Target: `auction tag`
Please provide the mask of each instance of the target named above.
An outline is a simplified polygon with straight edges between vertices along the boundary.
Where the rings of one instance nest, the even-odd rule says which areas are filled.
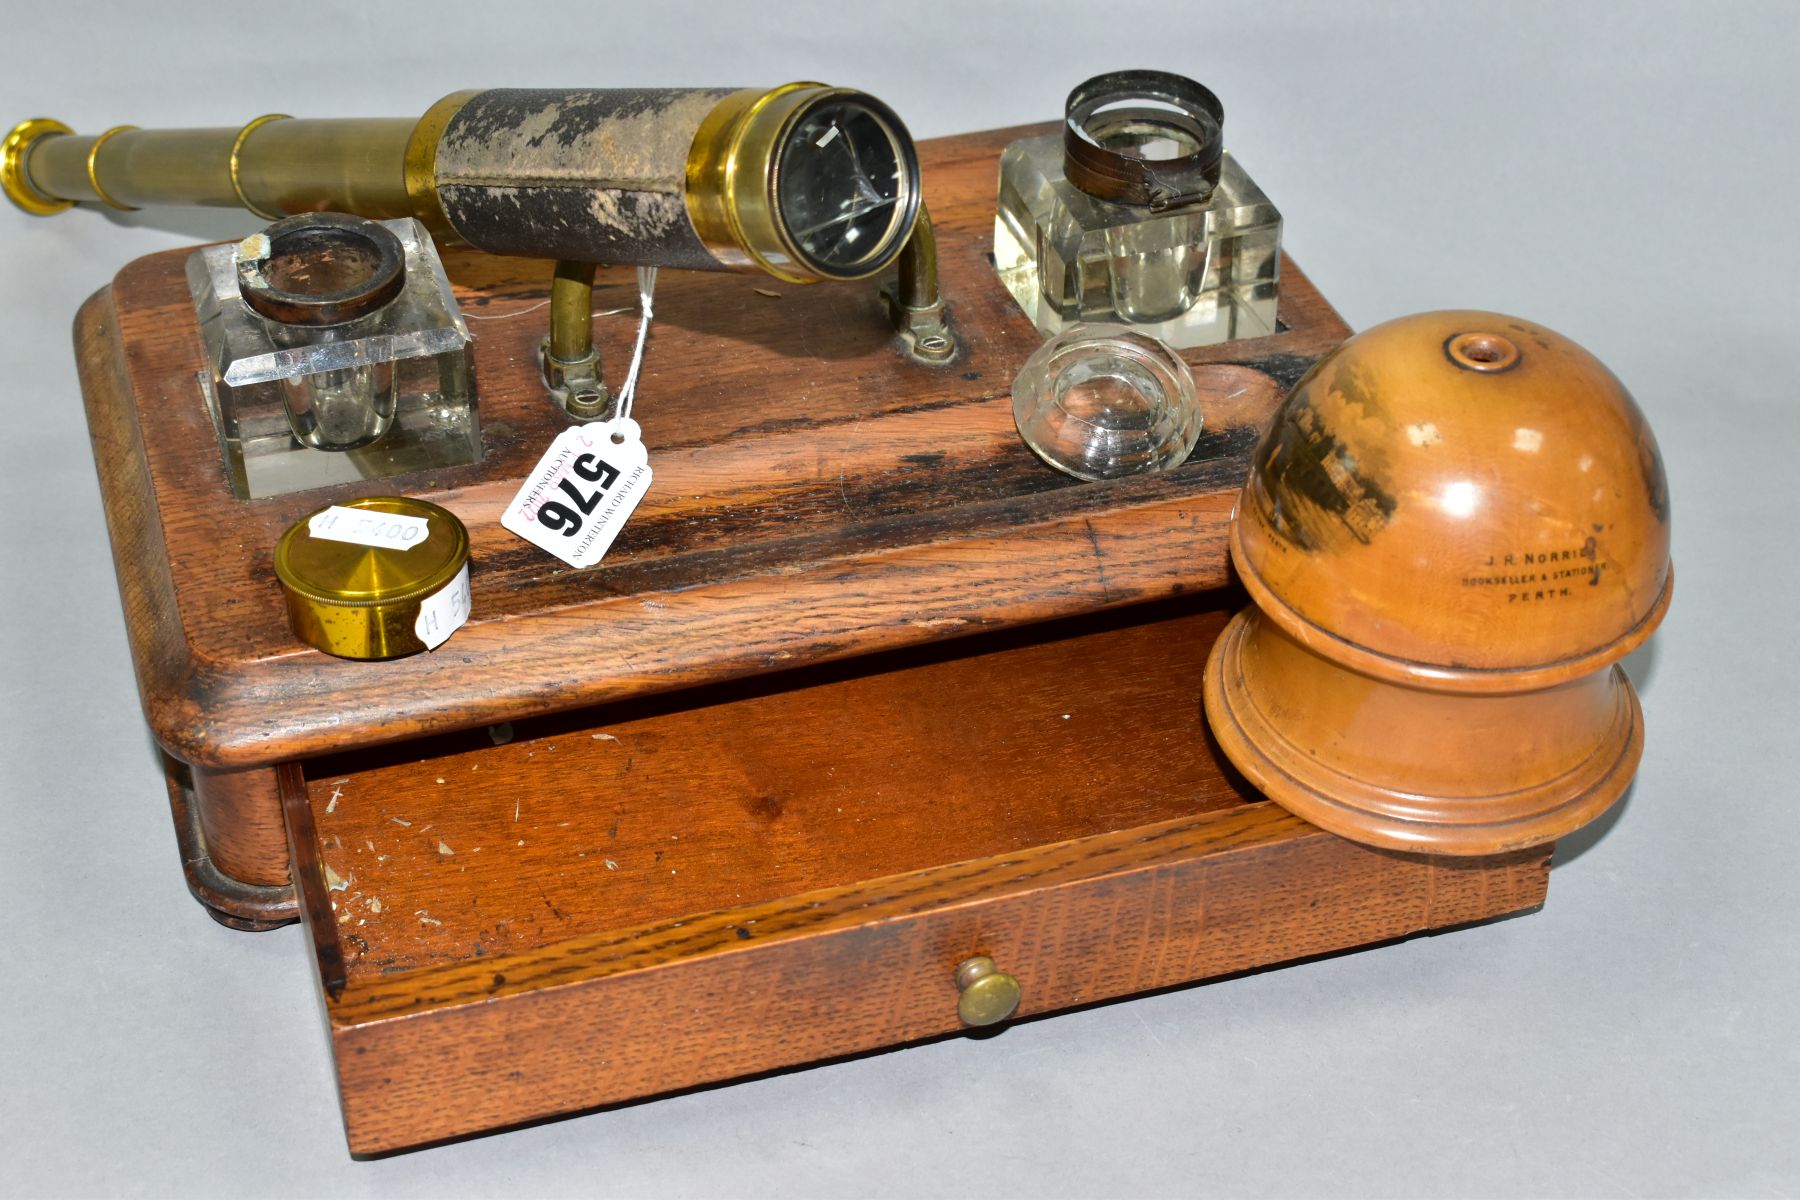
[[[308,528],[311,537],[380,548],[404,550],[426,542],[429,529],[428,518],[412,515],[333,505],[309,517]]]
[[[598,564],[651,485],[652,474],[638,424],[629,418],[612,423],[574,426],[559,434],[529,474],[501,517],[503,526],[577,569]]]
[[[415,623],[415,634],[424,644],[427,650],[434,650],[467,621],[470,612],[471,598],[468,567],[466,562],[454,579],[422,602]]]

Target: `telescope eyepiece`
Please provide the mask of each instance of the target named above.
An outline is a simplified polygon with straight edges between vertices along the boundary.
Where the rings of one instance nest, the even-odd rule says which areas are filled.
[[[777,217],[798,261],[824,278],[859,278],[881,269],[896,256],[915,218],[918,201],[918,167],[910,138],[896,116],[872,97],[856,94],[827,97],[797,113],[774,161],[774,185]]]

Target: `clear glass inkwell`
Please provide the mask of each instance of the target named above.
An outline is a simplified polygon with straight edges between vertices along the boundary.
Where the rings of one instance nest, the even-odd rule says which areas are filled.
[[[1137,327],[1177,347],[1193,347],[1275,332],[1281,221],[1279,212],[1222,145],[1223,107],[1210,90],[1182,76],[1152,71],[1124,71],[1091,78],[1069,94],[1062,134],[1022,139],[1007,148],[1002,157],[995,229],[994,262],[1004,283],[1042,334],[1052,336],[1074,322],[1109,322]]]
[[[324,212],[287,218],[237,244],[201,249],[188,262],[188,277],[210,366],[202,378],[235,495],[248,499],[474,462],[482,455],[472,367],[471,340],[431,240],[415,220],[374,221]]]

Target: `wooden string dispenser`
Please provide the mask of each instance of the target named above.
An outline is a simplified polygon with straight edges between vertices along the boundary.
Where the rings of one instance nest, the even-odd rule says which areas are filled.
[[[1231,524],[1230,555],[1254,604],[1236,616],[1215,646],[1205,671],[1205,710],[1221,748],[1258,789],[1297,815],[1340,835],[1376,846],[1454,855],[1487,855],[1554,840],[1595,819],[1625,792],[1643,752],[1640,703],[1619,661],[1647,639],[1665,615],[1672,591],[1667,484],[1654,436],[1629,393],[1597,359],[1570,340],[1531,322],[1489,312],[1445,311],[1402,318],[1365,331],[1322,359],[1283,402],[1259,445]]]

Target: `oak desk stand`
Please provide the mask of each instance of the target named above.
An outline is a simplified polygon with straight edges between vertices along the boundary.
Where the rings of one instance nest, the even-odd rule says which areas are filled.
[[[486,458],[471,466],[257,501],[233,500],[196,377],[205,367],[179,250],[139,259],[83,307],[75,326],[82,382],[138,679],[151,728],[169,757],[169,789],[190,887],[218,920],[253,929],[300,918],[310,927],[352,1151],[370,1154],[958,1030],[956,965],[983,954],[1019,980],[1025,1016],[1529,909],[1545,896],[1550,847],[1496,859],[1442,860],[1369,850],[1315,829],[1250,792],[1213,750],[1200,711],[1202,663],[1231,606],[1224,532],[1255,436],[1281,394],[1348,329],[1290,260],[1283,266],[1280,333],[1190,352],[1208,423],[1190,463],[1166,474],[1094,486],[1065,479],[1034,459],[1011,426],[1009,381],[1040,340],[988,262],[998,151],[1026,129],[932,141],[921,147],[959,353],[930,368],[902,355],[872,286],[781,286],[760,278],[666,272],[637,408],[656,484],[602,566],[576,573],[499,527],[500,510],[565,418],[543,395],[535,364],[549,264],[447,255],[476,343]],[[292,638],[270,558],[280,532],[328,498],[395,493],[422,496],[457,513],[472,534],[473,619],[437,652],[380,664],[333,660]],[[596,318],[607,363],[626,362],[634,318]],[[607,271],[598,309],[633,305],[631,273]]]

